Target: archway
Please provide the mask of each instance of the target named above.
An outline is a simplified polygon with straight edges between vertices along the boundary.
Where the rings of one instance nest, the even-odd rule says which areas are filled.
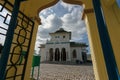
[[[63,0],[64,2],[73,4],[82,5],[84,9],[84,10],[83,14],[82,19],[86,21],[85,22],[87,27],[88,37],[89,35],[90,46],[92,50],[92,53],[93,57],[92,55],[93,59],[92,57],[93,61],[93,65],[94,67],[99,69],[99,72],[101,72],[99,65],[97,63],[101,62],[100,59],[96,58],[99,56],[103,56],[104,55],[100,53],[102,52],[101,45],[99,44],[100,42],[99,35],[97,27],[95,18],[94,11],[92,3],[92,0],[86,1],[85,1],[81,0],[83,1],[79,0],[80,1],[76,0],[78,1],[72,0]],[[104,72],[106,72],[104,59],[105,58],[101,57],[102,63],[103,64],[102,68]],[[106,76],[106,74],[102,75],[104,74],[101,74],[99,75],[97,71],[95,69],[95,73],[97,73],[96,75],[103,76]],[[96,49],[99,48],[99,51]],[[95,47],[93,46],[97,46],[97,48]],[[85,4],[90,4],[88,5]],[[96,37],[97,35],[97,39]],[[93,41],[94,39],[94,43]],[[96,54],[97,53],[99,54]]]
[[[99,39],[100,36],[98,34],[99,31],[96,30],[99,30],[96,28],[97,26],[96,26],[95,17],[93,13],[93,7],[92,7],[93,5],[89,4],[92,3],[92,1],[95,1],[95,0],[88,0],[86,1],[86,0],[64,0],[64,2],[72,3],[72,4],[79,4],[82,5],[80,4],[81,3],[81,1],[86,2],[84,3],[85,4],[85,8],[86,6],[86,5],[88,10],[86,10],[83,12],[90,13],[91,13],[86,15],[84,14],[84,15],[87,19],[85,19],[88,22],[88,24],[87,24],[89,27],[88,27],[88,31],[90,31],[89,37],[90,37],[90,42],[92,47],[92,52],[93,52],[93,60],[94,61],[93,64],[94,64],[94,67],[97,67],[95,69],[97,69],[97,71],[95,71],[97,75],[98,74],[97,76],[98,78],[102,78],[104,76],[104,79],[107,80],[107,77],[106,77],[107,76],[107,72],[106,72],[106,66],[105,66],[104,55],[103,54],[101,54],[103,52],[103,53],[108,53],[109,56],[109,51],[112,52],[113,52],[108,49],[108,48],[111,48],[109,47],[109,43],[107,48],[107,50],[103,49],[103,47],[106,48],[105,46],[103,46],[103,43],[101,48],[101,42],[104,42],[104,37],[102,39]],[[118,39],[119,40],[119,38],[116,37],[113,37],[115,34],[114,33],[111,33],[115,31],[113,30],[110,32],[110,35],[112,36],[111,38],[112,40],[111,40],[113,44],[113,47],[116,54],[115,56],[120,55],[118,54],[119,53],[119,51],[117,47],[119,47],[119,45],[117,45],[119,43],[119,41],[118,42],[116,41]],[[107,8],[103,5],[105,3],[105,1],[104,2],[101,0],[103,8],[104,7],[104,11],[103,12],[106,10],[106,12],[105,13],[106,13],[105,15],[107,15],[107,13],[106,13],[107,11],[110,11],[109,13],[111,18],[111,17],[112,14],[115,14],[113,13],[112,9],[109,8],[109,9],[107,10]],[[113,23],[110,23],[110,21],[109,22],[110,19],[109,16],[105,17],[105,19],[107,19],[107,21],[109,24],[107,24],[108,26],[112,27],[112,25],[111,24],[113,24]],[[112,5],[115,2],[115,0],[109,0],[109,1],[106,1],[107,4],[108,4],[109,7],[109,4]],[[119,57],[116,57],[117,59],[116,59],[116,62],[117,62],[118,66],[120,68],[120,65],[119,65]],[[31,10],[31,8],[28,8],[29,5],[27,7],[28,12],[26,13],[30,14],[28,9],[30,9]],[[100,0],[96,0],[96,4],[99,4],[99,3],[97,3],[97,1],[100,1]],[[103,27],[106,27],[106,26],[103,26],[104,24],[102,24],[101,26],[99,25],[101,27],[103,26]],[[113,16],[116,21],[113,22],[117,22],[118,20],[115,19],[115,17]],[[108,42],[109,39],[108,40],[106,40],[106,43],[104,43],[106,45],[106,43]],[[32,17],[34,17],[35,19],[36,15],[33,16],[32,14]],[[119,33],[117,30],[117,29],[119,29],[119,28],[116,28],[116,31]],[[117,24],[116,27],[118,27],[118,23],[116,23]],[[98,11],[100,11],[100,9],[98,8]],[[103,74],[98,74],[98,73],[103,73]],[[99,20],[103,20],[100,18]],[[44,6],[44,8],[47,8]],[[34,9],[34,10],[37,10],[37,9]],[[35,11],[32,11],[32,12],[35,12]],[[100,21],[100,24],[101,24],[101,21]],[[100,41],[100,40],[103,40],[103,41]],[[101,66],[101,64],[104,66]],[[114,65],[113,68],[115,68]],[[112,29],[109,28],[110,30]],[[109,3],[107,3],[107,2],[109,2]],[[23,5],[24,7],[25,5]],[[41,9],[43,9],[42,7]],[[24,11],[23,9],[22,11]],[[99,14],[98,12],[97,14]],[[31,15],[29,17],[31,17]],[[113,19],[112,17],[111,19]],[[104,28],[102,30],[104,30]],[[13,1],[13,0],[10,1]],[[54,1],[57,1],[57,0]],[[44,4],[44,3],[41,3]],[[100,7],[100,6],[97,6]],[[31,7],[31,5],[30,6]],[[43,6],[43,5],[41,7]],[[100,12],[100,13],[102,13]],[[103,14],[105,14],[103,13]],[[27,16],[29,16],[27,15]],[[103,34],[104,35],[104,33]],[[114,40],[114,39],[116,39]],[[118,46],[116,47],[116,46]],[[32,51],[31,52],[32,53]],[[107,51],[105,52],[105,51]],[[31,60],[29,59],[29,60]],[[114,63],[114,61],[113,62]],[[109,62],[108,63],[109,64]],[[101,68],[101,67],[103,67]],[[116,68],[117,69],[117,67]],[[47,2],[47,1],[46,1]],[[13,2],[12,2],[13,3]],[[28,2],[29,3],[29,2]],[[35,3],[35,2],[34,2]],[[53,5],[53,4],[52,4]],[[49,5],[50,6],[50,5]],[[91,6],[90,5],[91,5]],[[48,6],[47,6],[48,7]],[[89,6],[89,7],[88,7]],[[106,8],[106,9],[105,9]],[[111,11],[110,10],[111,10]],[[102,17],[102,16],[101,16]],[[109,20],[108,20],[109,19]],[[89,21],[89,22],[88,22]],[[111,26],[110,26],[111,25]],[[114,35],[113,34],[114,34]],[[116,34],[117,35],[117,34]],[[105,36],[106,37],[106,36]],[[102,49],[103,49],[103,50]],[[100,67],[99,66],[100,66]],[[30,69],[30,68],[29,68]],[[26,70],[27,71],[27,70]],[[109,70],[108,70],[109,71]],[[109,73],[109,72],[108,72]]]
[[[56,48],[55,51],[55,61],[59,61],[60,59],[60,53],[59,48]]]
[[[53,61],[53,48],[50,48],[49,53],[49,60],[52,61]]]
[[[66,49],[64,48],[62,48],[61,55],[61,61],[66,61]]]

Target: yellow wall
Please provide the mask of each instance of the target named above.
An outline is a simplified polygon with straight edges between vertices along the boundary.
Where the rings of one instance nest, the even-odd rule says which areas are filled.
[[[101,47],[99,36],[97,27],[95,19],[94,13],[88,13],[90,14],[86,14],[85,22],[86,22],[87,29],[89,42],[90,44],[91,55],[93,63],[93,66],[95,77],[96,80],[108,80],[107,74],[105,66],[104,58],[103,57],[103,53]]]
[[[108,30],[112,44],[112,45],[114,52],[114,53],[116,60],[117,65],[119,69],[119,75],[120,73],[120,9],[117,4],[116,1],[117,0],[109,0],[112,2],[108,4],[105,4],[108,2],[102,2],[105,0],[101,1],[103,9],[103,11],[105,18],[105,22],[106,20]]]
[[[25,73],[25,79],[23,80],[29,80],[32,66],[32,61],[34,50],[36,38],[38,28],[38,24],[39,23],[35,22],[35,26],[33,32],[32,39],[30,47],[30,51],[28,56],[28,60]]]

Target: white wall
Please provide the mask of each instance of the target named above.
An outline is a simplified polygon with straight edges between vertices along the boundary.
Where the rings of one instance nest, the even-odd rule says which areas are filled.
[[[43,61],[47,61],[46,60],[45,48],[41,48],[39,52],[41,57],[41,62]]]
[[[71,40],[70,39],[70,33],[68,33],[62,32],[64,33],[58,33],[50,34],[51,38],[50,42],[56,42],[54,41],[63,42]],[[65,36],[65,38],[62,37]]]
[[[61,54],[62,47],[63,48],[67,49],[66,50],[66,60],[68,61],[72,60],[70,58],[70,43],[65,43],[67,44],[46,44],[46,49],[45,49],[47,54],[49,55],[49,52],[50,48],[53,48],[53,52],[55,53],[55,49],[58,48],[59,48]]]
[[[71,47],[71,51],[70,49],[71,53],[71,57],[72,61],[76,62],[74,61],[78,60],[82,61],[82,53],[81,55],[82,49],[79,47]],[[74,48],[76,50],[77,56],[76,58],[73,58],[73,52]]]

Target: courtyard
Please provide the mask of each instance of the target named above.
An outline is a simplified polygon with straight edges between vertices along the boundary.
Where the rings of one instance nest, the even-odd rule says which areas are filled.
[[[42,63],[40,66],[40,73],[39,80],[96,80],[94,79],[93,66],[91,65],[87,65],[83,64],[79,65],[72,65],[60,64],[56,64]],[[35,71],[34,78],[37,79],[37,73],[38,71],[36,66]]]

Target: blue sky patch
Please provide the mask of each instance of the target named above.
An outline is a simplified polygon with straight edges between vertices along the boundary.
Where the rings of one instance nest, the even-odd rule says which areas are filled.
[[[116,0],[119,7],[120,9],[120,0]]]

